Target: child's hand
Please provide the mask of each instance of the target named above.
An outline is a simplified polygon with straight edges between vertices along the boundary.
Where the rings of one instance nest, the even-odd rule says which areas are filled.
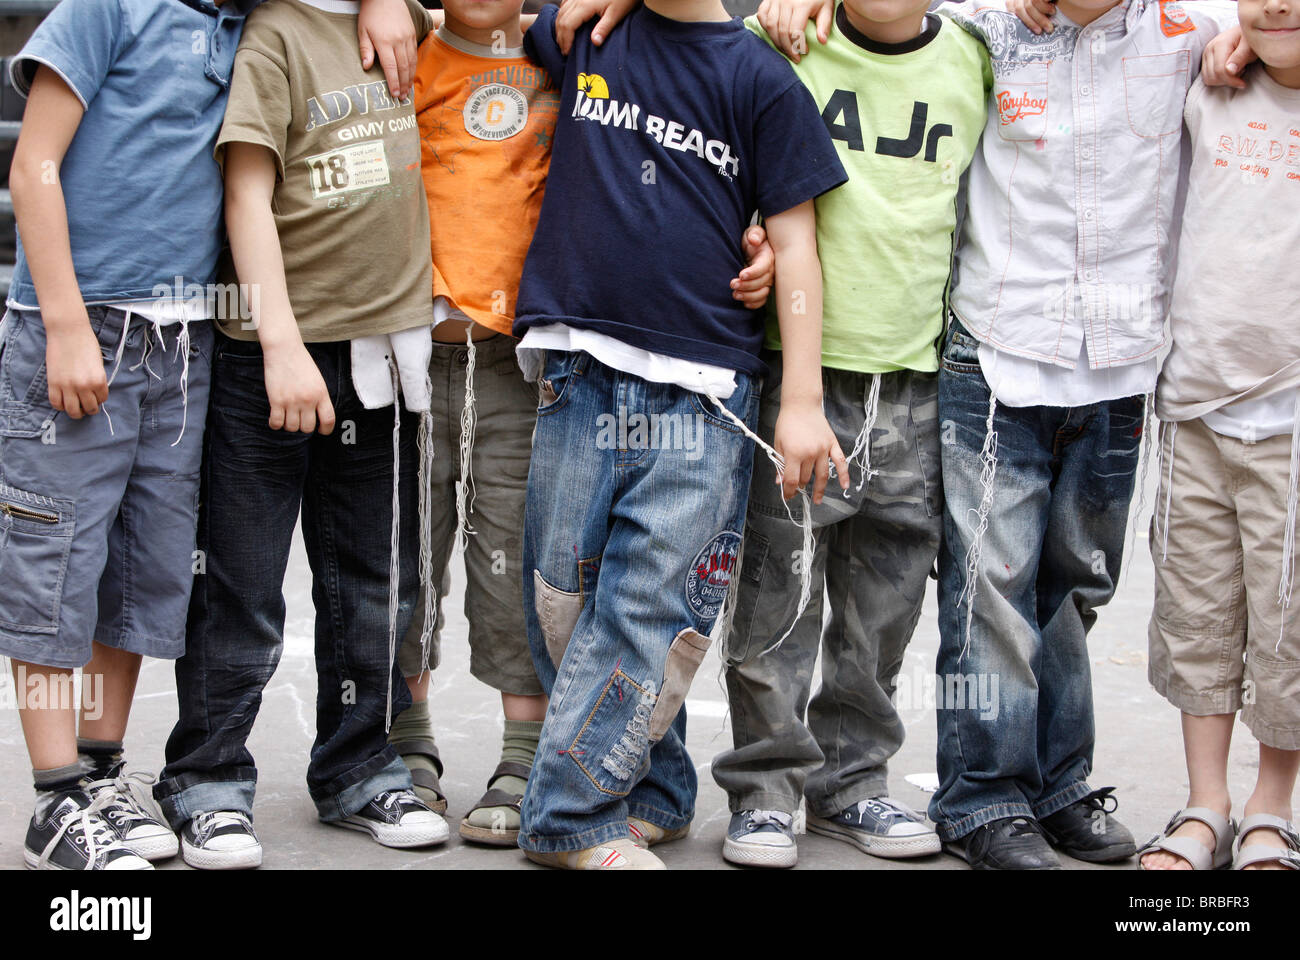
[[[98,339],[91,328],[83,309],[80,321],[70,323],[60,330],[51,330],[51,325],[47,323],[46,367],[49,399],[54,409],[65,412],[73,419],[96,414],[108,396],[108,384]]]
[[[1246,84],[1241,75],[1247,65],[1259,58],[1244,39],[1240,25],[1234,25],[1215,36],[1207,45],[1203,53],[1201,76],[1206,86],[1220,86],[1225,85],[1244,90]]]
[[[760,226],[749,227],[743,237],[743,250],[748,264],[730,284],[734,299],[742,302],[748,309],[755,310],[765,305],[775,278],[775,254],[767,238],[766,231]]]
[[[784,459],[785,469],[778,481],[783,485],[783,498],[789,500],[814,477],[813,502],[821,504],[829,475],[829,463],[833,459],[841,489],[847,490],[849,482],[848,464],[838,442],[823,413],[819,402],[783,398],[774,434],[774,449]]]
[[[1007,0],[1007,10],[1015,14],[1035,35],[1040,35],[1044,32],[1051,33],[1054,29],[1054,25],[1051,19],[1056,11],[1055,4],[1047,0]]]
[[[598,14],[601,18],[592,31],[593,45],[600,46],[613,28],[639,5],[642,0],[562,0],[555,21],[556,41],[562,53],[568,55],[577,29]]]
[[[358,21],[358,38],[362,67],[367,70],[371,68],[377,55],[388,83],[390,92],[395,99],[402,99],[410,92],[417,64],[417,46],[415,29],[409,9],[403,0],[362,0]]]
[[[305,347],[301,343],[279,350],[264,348],[264,374],[267,393],[271,408],[268,424],[271,429],[310,433],[317,430],[324,435],[331,433],[335,424],[335,414],[326,386],[318,368]]]
[[[805,28],[809,20],[816,19],[818,40],[823,44],[827,44],[834,13],[834,0],[763,0],[756,13],[757,20],[780,51],[788,58],[797,63],[806,51]]]

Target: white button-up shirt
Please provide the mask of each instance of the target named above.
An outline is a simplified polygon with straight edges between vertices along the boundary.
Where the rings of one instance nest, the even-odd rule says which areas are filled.
[[[1184,3],[1126,0],[1084,28],[1057,12],[1054,32],[1035,36],[999,1],[945,5],[939,10],[982,39],[990,51],[995,78],[984,137],[969,170],[968,205],[959,247],[951,307],[974,337],[1004,353],[1072,369],[1084,351],[1093,370],[1150,362],[1165,345],[1165,319],[1175,257],[1178,215],[1185,181],[1183,113],[1187,91],[1199,72],[1202,50],[1222,25],[1236,22],[1235,3],[1199,0]]]

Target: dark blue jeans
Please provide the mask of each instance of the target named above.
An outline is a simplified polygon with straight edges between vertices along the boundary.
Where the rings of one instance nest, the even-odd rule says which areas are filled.
[[[214,353],[213,378],[203,464],[198,543],[205,569],[196,576],[189,614],[186,655],[176,665],[180,717],[166,745],[167,764],[154,793],[175,828],[203,810],[251,811],[258,772],[246,742],[282,650],[285,609],[282,589],[295,523],[301,509],[304,540],[313,576],[317,680],[317,732],[307,772],[308,787],[322,820],[348,817],[381,791],[410,787],[409,772],[387,742],[384,717],[391,678],[394,716],[410,703],[407,687],[388,661],[388,611],[393,474],[393,407],[365,410],[353,391],[349,342],[306,345],[324,377],[338,420],[331,436],[271,430],[260,345],[218,336]],[[401,528],[398,638],[410,625],[418,576],[416,416],[402,411],[399,479]]]
[[[992,503],[982,540],[967,647],[966,568],[983,491],[981,451],[986,439],[990,392],[979,365],[976,341],[955,321],[946,338],[939,380],[939,430],[945,499],[944,540],[939,556],[938,753],[939,788],[928,810],[944,840],[956,839],[993,820],[1015,816],[1043,818],[1086,796],[1094,743],[1094,714],[1086,634],[1096,620],[1096,608],[1111,600],[1119,576],[1128,512],[1141,443],[1143,397],[1137,396],[1080,407],[996,407],[993,425],[997,440]]]

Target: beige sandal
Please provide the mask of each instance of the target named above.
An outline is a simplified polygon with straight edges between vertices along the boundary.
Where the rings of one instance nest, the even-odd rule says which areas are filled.
[[[1161,833],[1144,844],[1136,853],[1138,869],[1146,870],[1141,859],[1144,854],[1158,850],[1170,853],[1188,862],[1194,870],[1224,869],[1233,863],[1233,845],[1236,828],[1233,821],[1208,808],[1198,807],[1189,807],[1175,814]],[[1212,851],[1193,837],[1175,837],[1170,835],[1180,826],[1187,821],[1197,821],[1207,826],[1214,835],[1217,847]]]
[[[1233,848],[1232,869],[1239,870],[1256,863],[1276,862],[1286,869],[1300,870],[1300,838],[1293,823],[1271,814],[1261,813],[1248,816],[1242,820]],[[1262,844],[1243,846],[1242,842],[1247,835],[1257,829],[1271,829],[1281,835],[1287,846],[1283,847]]]

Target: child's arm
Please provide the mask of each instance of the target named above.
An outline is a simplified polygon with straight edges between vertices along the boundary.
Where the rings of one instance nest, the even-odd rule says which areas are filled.
[[[755,225],[748,228],[742,239],[742,248],[748,265],[730,283],[734,298],[743,303],[748,309],[755,310],[765,306],[774,278],[775,257],[764,227]]]
[[[1007,0],[1006,5],[1008,11],[1014,14],[1035,34],[1040,35],[1044,32],[1051,33],[1055,29],[1051,18],[1056,14],[1056,7],[1052,0]]]
[[[1244,90],[1247,84],[1241,76],[1246,66],[1259,58],[1245,40],[1240,25],[1233,25],[1219,33],[1206,45],[1202,59],[1201,78],[1208,87],[1225,85]]]
[[[786,464],[781,480],[784,499],[790,499],[815,476],[813,501],[820,504],[828,478],[828,464],[833,458],[841,488],[848,489],[848,467],[843,453],[822,411],[821,362],[822,276],[817,251],[814,204],[811,199],[767,219],[767,231],[776,258],[776,293],[783,361],[780,411],[775,429],[774,448]]]
[[[601,18],[592,31],[592,43],[599,47],[613,28],[639,5],[642,0],[562,0],[555,27],[557,43],[565,56],[569,53],[576,30],[598,14]]]
[[[410,10],[405,0],[362,0],[358,20],[358,41],[362,67],[368,70],[374,63],[377,55],[394,98],[402,98],[410,91],[417,64],[417,37]]]
[[[109,392],[99,342],[91,327],[79,287],[72,258],[65,200],[58,174],[63,158],[85,112],[76,94],[49,67],[41,66],[33,79],[9,178],[16,222],[36,291],[46,334],[46,361],[49,399],[54,409],[66,412],[73,419],[97,413]]]
[[[799,62],[802,54],[806,53],[805,27],[809,20],[816,20],[818,41],[823,44],[828,43],[835,7],[834,0],[762,0],[756,15],[758,21],[779,51],[795,63]]]
[[[271,207],[276,178],[275,156],[268,148],[257,144],[233,141],[225,144],[225,216],[232,254],[239,279],[258,291],[253,318],[263,351],[265,384],[271,410],[268,425],[273,429],[311,433],[318,428],[323,435],[333,432],[335,413],[320,371],[303,344],[288,296],[281,249]]]

